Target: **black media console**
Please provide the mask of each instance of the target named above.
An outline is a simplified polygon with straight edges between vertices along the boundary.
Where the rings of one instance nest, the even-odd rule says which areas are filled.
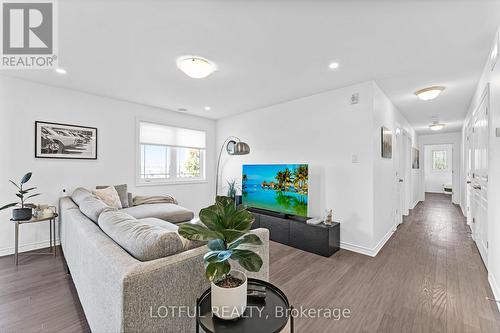
[[[328,257],[332,255],[340,249],[340,224],[335,222],[330,227],[324,224],[312,225],[306,223],[305,220],[295,217],[275,214],[250,208],[248,210],[254,215],[255,221],[252,226],[252,229],[259,228],[267,228],[270,233],[270,239],[277,242],[309,252]]]

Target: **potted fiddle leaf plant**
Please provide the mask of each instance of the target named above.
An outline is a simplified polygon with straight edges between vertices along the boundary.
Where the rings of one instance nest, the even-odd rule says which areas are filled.
[[[37,188],[36,187],[24,188],[24,185],[31,179],[32,173],[28,171],[21,179],[19,184],[16,184],[13,180],[8,180],[19,190],[16,194],[20,201],[7,204],[0,208],[2,210],[12,207],[18,206],[19,208],[13,209],[12,215],[12,219],[19,221],[30,220],[32,217],[32,210],[35,206],[31,203],[27,203],[27,200],[36,196],[40,195],[39,193],[33,194],[29,193]]]
[[[215,204],[201,210],[199,216],[202,223],[184,223],[179,228],[179,234],[188,239],[198,241],[208,241],[209,252],[204,255],[205,276],[211,283],[211,302],[213,314],[222,319],[233,319],[239,317],[244,313],[247,303],[247,278],[244,272],[231,268],[231,261],[235,261],[246,270],[252,272],[259,272],[263,263],[262,258],[256,253],[248,248],[255,245],[262,245],[262,241],[257,235],[248,233],[255,218],[242,206],[236,206],[233,199],[229,197],[217,196]]]

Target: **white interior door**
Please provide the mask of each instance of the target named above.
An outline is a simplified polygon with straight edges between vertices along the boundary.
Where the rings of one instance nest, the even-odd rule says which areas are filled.
[[[472,125],[469,123],[465,131],[465,147],[464,151],[465,155],[465,175],[466,181],[465,188],[466,208],[466,212],[467,224],[472,225],[471,203],[472,199],[472,174],[473,172],[472,167],[473,163],[472,142],[473,138],[472,133]]]
[[[410,211],[412,193],[411,184],[412,160],[412,143],[411,138],[409,134],[405,132],[404,135],[405,145],[404,149],[405,151],[404,180],[403,184],[405,195],[405,199],[403,209],[403,213],[405,216],[409,215],[409,209]]]
[[[473,238],[476,243],[485,264],[487,266],[488,244],[488,225],[487,220],[488,202],[487,198],[488,186],[488,109],[487,101],[489,100],[485,97],[482,101],[472,120],[473,127],[472,128],[472,170],[473,170],[471,182],[471,210]]]
[[[396,187],[395,210],[395,224],[398,225],[402,223],[402,218],[404,203],[404,177],[403,179],[404,171],[404,152],[404,144],[403,135],[401,131],[397,128],[394,138],[394,145],[393,150],[395,153],[393,157],[394,158],[395,176]]]

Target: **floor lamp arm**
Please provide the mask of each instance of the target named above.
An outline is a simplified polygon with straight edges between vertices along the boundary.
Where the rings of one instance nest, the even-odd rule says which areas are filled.
[[[224,148],[230,140],[231,140],[235,139],[239,141],[241,140],[237,137],[233,136],[230,136],[226,138],[221,147],[220,150],[218,157],[218,160],[216,170],[216,188],[215,195],[217,198],[218,192],[219,174],[219,170],[221,158],[222,153]]]

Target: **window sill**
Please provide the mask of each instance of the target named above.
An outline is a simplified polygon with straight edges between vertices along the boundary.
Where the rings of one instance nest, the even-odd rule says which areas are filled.
[[[161,181],[146,182],[142,181],[136,181],[136,186],[139,187],[157,186],[172,185],[183,185],[202,184],[206,184],[209,182],[205,179],[197,179],[195,180],[181,180]]]

